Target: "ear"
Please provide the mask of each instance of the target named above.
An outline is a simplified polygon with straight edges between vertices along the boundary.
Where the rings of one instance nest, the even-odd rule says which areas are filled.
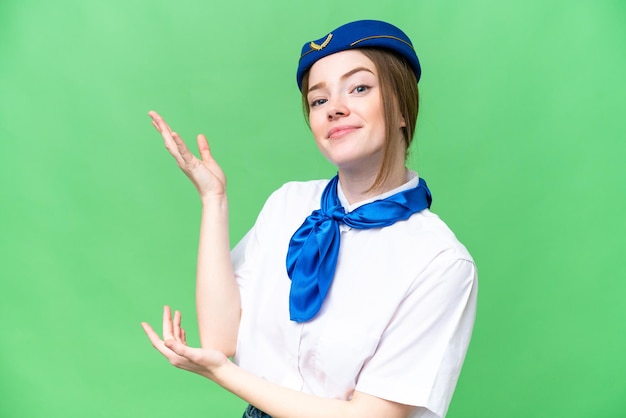
[[[403,128],[407,127],[406,126],[406,123],[404,117],[401,117],[400,127]]]

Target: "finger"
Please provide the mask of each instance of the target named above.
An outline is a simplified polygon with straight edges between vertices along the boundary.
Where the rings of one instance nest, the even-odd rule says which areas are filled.
[[[182,342],[185,344],[187,344],[186,337],[186,331],[182,328],[181,327],[181,332]]]
[[[201,157],[201,159],[205,162],[209,161],[213,159],[212,155],[210,151],[210,147],[206,138],[203,134],[199,134],[197,137],[197,142],[199,153]]]
[[[162,117],[157,113],[153,111],[149,111],[149,115],[152,119],[152,124],[163,137],[166,148],[172,153],[174,152],[176,148],[175,143],[172,138],[172,130]]]
[[[165,146],[173,157],[175,158],[178,165],[182,168],[190,164],[195,160],[195,156],[191,153],[182,138],[177,133],[172,131],[170,127],[158,113],[154,111],[150,111],[148,114],[152,119],[152,123],[161,134],[164,141]]]
[[[142,322],[141,324],[144,331],[148,337],[154,347],[158,349],[162,346],[162,341],[158,335],[148,323]]]
[[[182,160],[180,158],[177,151],[178,147],[176,143],[172,137],[172,131],[168,124],[164,120],[159,114],[151,110],[148,114],[152,119],[152,124],[157,130],[161,135],[164,141],[164,145],[168,150],[176,159],[180,166]]]
[[[160,132],[166,132],[171,133],[171,130],[169,126],[165,121],[158,113],[154,111],[150,111],[148,114],[152,119],[157,128]]]
[[[182,339],[181,326],[181,321],[182,319],[180,311],[176,310],[174,314],[173,328],[174,334],[174,338],[179,341],[183,340]]]
[[[163,335],[163,340],[166,340],[174,338],[172,321],[171,314],[171,310],[169,306],[165,305],[163,312],[163,325],[162,323],[163,329],[162,333]]]
[[[195,156],[190,152],[182,138],[175,132],[171,132],[171,136],[181,158],[184,163],[188,165],[188,164],[192,163],[195,158]]]
[[[168,339],[164,341],[164,345],[170,350],[179,356],[184,358],[194,363],[198,363],[202,357],[200,349],[190,347],[183,343],[179,341],[172,339]]]
[[[177,367],[184,368],[184,363],[180,357],[165,345],[164,341],[161,340],[156,332],[152,328],[148,323],[142,322],[141,324],[145,332],[148,336],[154,348],[158,351],[173,365]]]

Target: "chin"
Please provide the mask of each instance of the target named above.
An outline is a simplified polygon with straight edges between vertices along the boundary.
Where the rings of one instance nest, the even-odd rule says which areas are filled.
[[[328,159],[339,171],[346,172],[360,172],[371,171],[377,173],[381,163],[381,158],[363,157],[360,158],[341,158],[343,159],[335,158],[334,160]]]

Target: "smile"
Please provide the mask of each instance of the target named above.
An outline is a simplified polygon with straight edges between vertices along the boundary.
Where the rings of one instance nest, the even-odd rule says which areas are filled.
[[[346,135],[360,128],[356,126],[339,126],[332,129],[328,132],[327,137],[329,139],[336,139]]]

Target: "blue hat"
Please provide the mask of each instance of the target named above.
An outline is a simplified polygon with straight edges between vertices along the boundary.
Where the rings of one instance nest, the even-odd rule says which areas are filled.
[[[360,20],[343,25],[318,40],[307,43],[303,46],[297,70],[297,83],[300,90],[302,89],[302,79],[304,75],[316,61],[334,53],[346,50],[370,47],[388,49],[405,58],[412,68],[419,82],[421,69],[418,58],[411,42],[407,35],[398,28],[386,22],[374,20]]]

